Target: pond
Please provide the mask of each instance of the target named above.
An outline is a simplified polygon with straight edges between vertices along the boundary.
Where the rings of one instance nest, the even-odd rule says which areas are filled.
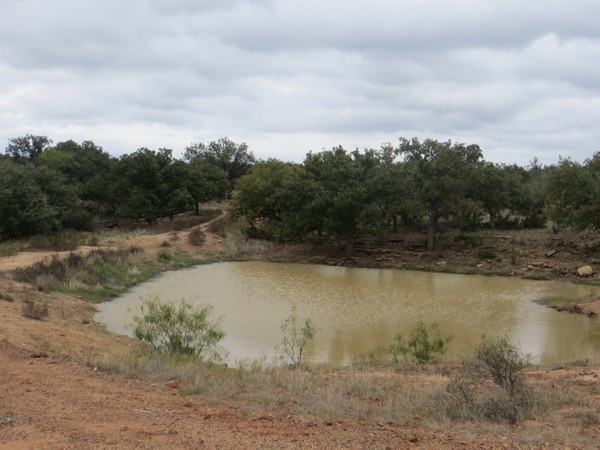
[[[296,306],[299,318],[311,318],[317,329],[315,339],[305,350],[307,361],[347,364],[356,356],[380,347],[387,347],[399,331],[406,336],[419,320],[438,323],[442,335],[453,337],[445,357],[451,359],[468,356],[481,340],[482,335],[493,337],[507,336],[537,363],[560,363],[600,355],[600,346],[589,341],[588,334],[595,322],[587,317],[557,312],[535,302],[550,296],[581,297],[600,294],[600,288],[566,283],[524,280],[509,278],[379,269],[348,268],[317,265],[266,263],[262,262],[225,262],[199,266],[191,269],[166,273],[129,291],[118,299],[100,305],[96,320],[105,324],[110,330],[131,335],[131,317],[143,298],[156,296],[165,301],[175,301],[183,298],[190,302],[213,305],[213,317],[222,317],[222,325],[227,334],[222,344],[229,352],[229,360],[265,357],[269,359],[276,355],[275,346],[281,339],[280,325],[290,315],[292,306]]]

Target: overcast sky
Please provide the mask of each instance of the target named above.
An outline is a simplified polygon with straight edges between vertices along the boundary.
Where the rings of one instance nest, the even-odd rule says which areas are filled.
[[[191,142],[205,142],[226,136],[237,142],[246,142],[257,157],[302,161],[306,153],[343,145],[346,149],[378,148],[387,141],[396,146],[399,137],[430,138],[481,145],[486,160],[526,165],[534,156],[544,163],[556,163],[560,154],[581,162],[600,149],[600,1],[594,0],[92,0],[0,0],[0,151],[4,150],[9,138],[29,134],[46,135],[56,142],[92,140],[115,156],[141,148],[172,148],[178,157]]]

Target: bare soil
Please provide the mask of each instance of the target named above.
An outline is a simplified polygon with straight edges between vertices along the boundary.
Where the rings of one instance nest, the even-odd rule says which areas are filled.
[[[182,396],[175,383],[153,383],[103,372],[90,365],[91,357],[131,352],[138,344],[135,340],[109,332],[93,321],[94,308],[78,299],[58,294],[49,294],[50,315],[42,321],[25,318],[21,312],[23,298],[34,294],[32,286],[12,281],[10,271],[56,254],[54,253],[24,253],[0,259],[0,291],[14,301],[0,300],[0,449],[39,448],[427,448],[589,448],[600,441],[600,360],[557,368],[533,368],[527,375],[531,382],[569,386],[578,397],[577,408],[567,405],[546,421],[530,421],[517,427],[475,423],[436,424],[419,417],[407,424],[367,423],[351,416],[348,421],[330,422],[287,413],[275,414],[253,409],[249,413],[242,401],[216,405],[207,404],[201,395]],[[556,279],[572,281],[577,279],[576,270],[583,265],[597,265],[598,261],[582,250],[584,244],[594,243],[595,237],[563,236],[563,246],[552,247],[554,236],[544,231],[491,234],[484,247],[495,252],[495,258],[481,260],[476,254],[480,248],[471,248],[454,236],[443,236],[438,252],[429,255],[420,247],[423,237],[416,233],[393,237],[384,247],[365,241],[359,244],[357,255],[348,259],[337,246],[300,244],[263,245],[261,251],[248,251],[242,258],[255,259],[445,271]],[[201,248],[188,243],[187,231],[154,235],[112,237],[100,245],[117,247],[138,246],[155,253],[168,248],[196,256],[217,258],[226,254],[222,238],[207,231],[207,225],[201,225],[207,237]],[[520,250],[515,257],[515,242]],[[590,413],[582,415],[582,408]]]

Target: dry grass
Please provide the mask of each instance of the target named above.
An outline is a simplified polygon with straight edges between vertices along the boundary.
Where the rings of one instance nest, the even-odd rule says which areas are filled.
[[[188,235],[188,242],[193,245],[198,246],[202,246],[206,240],[206,236],[204,232],[200,229],[198,228],[194,228]]]
[[[310,368],[291,370],[286,367],[268,365],[260,361],[245,361],[232,368],[222,365],[205,363],[194,358],[153,353],[138,353],[122,357],[112,357],[100,360],[92,358],[87,363],[105,370],[156,381],[175,380],[180,384],[183,393],[201,395],[205,402],[212,403],[242,402],[245,409],[266,409],[270,411],[306,415],[326,420],[354,420],[378,422],[408,423],[416,414],[435,418],[436,404],[436,392],[439,386],[434,383],[423,383],[423,379],[417,374],[398,374],[391,370],[372,372]]]
[[[48,316],[49,312],[48,304],[34,297],[27,297],[23,299],[22,309],[22,313],[25,317],[30,318],[36,320],[42,320]]]

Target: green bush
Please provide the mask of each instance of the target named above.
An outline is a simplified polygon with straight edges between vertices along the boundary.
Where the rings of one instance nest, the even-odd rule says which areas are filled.
[[[14,298],[9,294],[5,292],[0,292],[0,300],[2,300],[8,302],[14,302]]]
[[[8,240],[10,241],[5,241],[0,243],[0,257],[11,256],[16,254],[21,250],[21,246],[19,242],[15,241],[12,241]]]
[[[202,356],[218,357],[217,343],[225,337],[224,331],[220,328],[220,320],[210,322],[211,305],[197,307],[182,299],[176,304],[159,302],[158,298],[146,298],[139,307],[139,315],[134,315],[132,324],[135,337],[150,344],[157,350],[168,353]]]
[[[447,344],[452,338],[450,337],[442,338],[437,323],[434,322],[427,326],[420,320],[416,326],[410,333],[408,340],[405,341],[401,334],[397,334],[394,339],[394,343],[389,347],[388,352],[396,363],[399,359],[399,355],[410,356],[416,360],[419,364],[424,364],[432,362],[436,360],[436,354],[441,356],[445,353]]]
[[[295,306],[293,307],[291,315],[285,320],[281,326],[281,330],[283,334],[282,340],[278,347],[279,351],[288,358],[294,366],[298,366],[302,364],[302,358],[304,349],[308,342],[314,339],[316,331],[310,319],[306,319],[300,326]]]
[[[496,256],[495,252],[489,249],[480,249],[477,253],[478,258],[482,260],[490,259],[494,259]]]

